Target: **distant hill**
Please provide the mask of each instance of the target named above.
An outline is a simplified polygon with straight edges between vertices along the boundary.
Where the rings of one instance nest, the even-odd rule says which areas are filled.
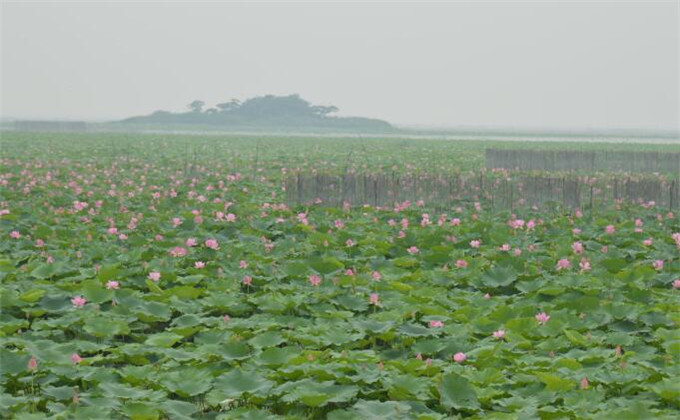
[[[119,124],[153,126],[210,126],[227,129],[259,129],[312,130],[316,129],[325,130],[383,132],[397,131],[392,125],[383,120],[359,117],[339,117],[331,115],[339,110],[334,106],[320,106],[311,104],[297,95],[279,96],[267,95],[248,99],[242,102],[234,99],[206,109],[203,101],[197,100],[188,105],[189,111],[177,113],[165,111],[157,111],[149,115],[132,117],[116,122]]]

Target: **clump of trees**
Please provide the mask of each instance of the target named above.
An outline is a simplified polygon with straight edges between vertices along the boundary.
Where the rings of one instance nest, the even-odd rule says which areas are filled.
[[[206,108],[205,101],[197,99],[187,104],[187,112],[174,113],[166,111],[157,111],[148,116],[134,117],[121,121],[123,123],[137,123],[170,125],[171,124],[218,125],[230,128],[258,127],[269,128],[317,128],[375,130],[391,130],[392,126],[388,123],[381,120],[357,117],[339,117],[333,114],[338,113],[338,107],[332,106],[313,105],[296,94],[284,96],[269,95],[251,98],[243,101],[236,99],[224,102],[218,103],[213,107]]]
[[[201,100],[195,100],[188,104],[187,108],[194,113],[221,114],[230,114],[251,117],[273,117],[286,116],[309,117],[317,117],[322,118],[338,111],[338,108],[334,106],[325,106],[313,105],[296,94],[285,96],[268,95],[260,97],[251,98],[242,102],[237,99],[233,99],[228,102],[219,103],[213,108],[209,108],[204,111],[205,102]]]

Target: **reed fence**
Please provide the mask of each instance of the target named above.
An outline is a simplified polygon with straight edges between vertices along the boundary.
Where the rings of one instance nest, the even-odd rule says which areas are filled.
[[[285,178],[284,183],[288,204],[303,204],[316,202],[329,206],[341,206],[345,203],[355,206],[366,205],[386,207],[406,201],[416,202],[423,199],[429,207],[446,208],[465,202],[483,202],[495,209],[512,209],[520,207],[547,205],[572,208],[592,209],[619,203],[645,203],[654,202],[656,206],[672,209],[679,208],[680,180],[676,178],[621,176],[613,175],[597,177],[568,175],[557,176],[524,174],[515,176],[484,171],[448,175],[401,175],[394,173],[347,173],[342,175],[297,173]]]
[[[599,172],[663,173],[677,176],[680,172],[680,153],[674,152],[645,152],[617,151],[539,150],[517,149],[485,149],[485,167],[491,169],[530,170],[555,171],[585,171],[590,173]]]

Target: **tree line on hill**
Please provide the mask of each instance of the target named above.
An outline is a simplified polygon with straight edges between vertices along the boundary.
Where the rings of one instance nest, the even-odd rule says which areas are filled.
[[[219,126],[236,129],[243,128],[326,129],[380,131],[391,131],[395,129],[387,122],[382,120],[362,117],[342,117],[331,115],[338,111],[338,107],[314,105],[295,94],[286,96],[269,95],[251,98],[243,101],[235,99],[217,104],[213,107],[206,108],[205,102],[201,100],[195,100],[187,105],[188,111],[176,113],[165,111],[157,111],[145,116],[138,116],[125,119],[118,122],[125,124]]]

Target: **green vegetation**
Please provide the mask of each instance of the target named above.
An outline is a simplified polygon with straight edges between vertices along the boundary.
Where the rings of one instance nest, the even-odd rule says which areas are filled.
[[[531,209],[493,210],[484,202],[462,201],[436,213],[428,202],[396,203],[388,208],[362,207],[287,206],[284,201],[286,177],[297,170],[338,173],[380,171],[404,174],[469,172],[483,166],[485,147],[520,147],[524,144],[434,140],[273,138],[269,137],[2,133],[0,181],[0,414],[3,418],[260,419],[471,419],[588,418],[675,419],[680,408],[680,217],[649,203],[625,203],[589,211]],[[609,149],[677,151],[680,146],[570,144],[574,150]],[[536,149],[555,149],[565,144],[535,144]]]
[[[189,111],[184,113],[173,113],[165,111],[158,111],[146,116],[128,118],[118,123],[123,125],[164,126],[172,125],[187,126],[217,126],[227,129],[235,130],[242,129],[268,129],[327,130],[377,132],[390,132],[395,130],[390,124],[381,120],[358,117],[338,117],[329,115],[338,111],[338,107],[312,105],[297,95],[281,96],[268,95],[248,99],[242,102],[235,100],[218,104],[213,108],[204,109],[205,103],[199,100],[195,100],[188,105]]]

